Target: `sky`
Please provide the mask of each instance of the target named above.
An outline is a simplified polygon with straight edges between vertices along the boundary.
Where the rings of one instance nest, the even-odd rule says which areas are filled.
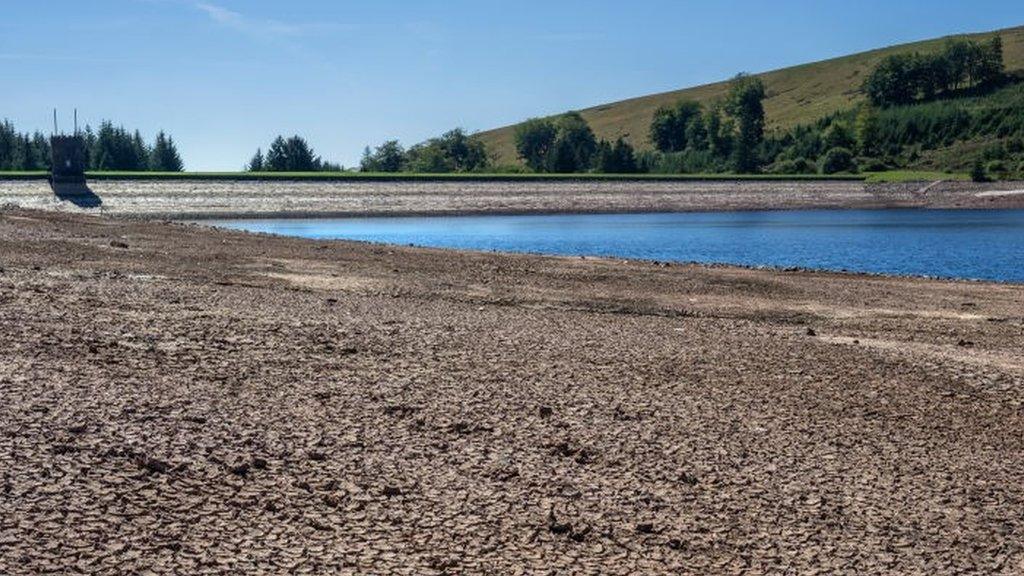
[[[89,0],[0,0],[0,118],[10,119],[20,131],[51,131],[53,107],[68,130],[76,106],[82,125],[108,119],[141,132],[149,140],[162,128],[175,138],[188,170],[237,170],[276,135],[302,134],[323,158],[350,166],[357,164],[364,147],[395,138],[408,146],[458,126],[474,132],[513,123],[522,119],[726,79],[741,71],[758,72],[895,44],[957,33],[991,30],[1024,24],[1024,3],[1019,0],[716,0],[508,0]]]

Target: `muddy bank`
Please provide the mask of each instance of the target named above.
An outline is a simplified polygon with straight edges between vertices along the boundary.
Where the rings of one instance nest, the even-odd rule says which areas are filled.
[[[827,208],[1024,208],[1024,183],[975,184],[950,182],[937,184],[867,184],[856,181],[668,181],[391,182],[225,181],[197,180],[153,181],[104,180],[90,181],[87,187],[61,189],[55,193],[45,181],[0,180],[0,204],[30,208],[156,219],[188,219],[240,217],[294,217],[380,215],[425,215],[602,212],[651,212]]]
[[[1024,355],[1024,287],[925,280],[471,253],[267,237],[189,226],[28,211],[0,211],[0,574],[72,573],[561,573],[606,574],[846,573],[1015,574],[1024,570]]]

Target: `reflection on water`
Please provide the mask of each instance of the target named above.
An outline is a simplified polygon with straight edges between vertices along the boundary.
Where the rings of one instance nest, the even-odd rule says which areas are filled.
[[[215,221],[214,225],[260,232],[320,239],[347,239],[441,247],[569,255],[595,255],[670,261],[727,263],[754,266],[797,267],[1024,282],[1024,210],[902,210],[846,211],[797,211],[600,215],[557,215],[243,220]]]

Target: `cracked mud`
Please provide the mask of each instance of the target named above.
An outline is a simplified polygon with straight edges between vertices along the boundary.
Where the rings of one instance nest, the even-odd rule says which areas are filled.
[[[147,223],[10,209],[0,213],[0,573],[593,574],[1018,574],[1024,571],[1024,286],[580,259],[501,255],[264,237],[177,224]]]

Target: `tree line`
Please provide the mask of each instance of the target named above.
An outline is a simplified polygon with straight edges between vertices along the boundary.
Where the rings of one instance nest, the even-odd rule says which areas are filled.
[[[763,104],[766,92],[763,82],[756,77],[740,75],[735,78],[725,99],[715,103],[707,109],[695,101],[683,100],[673,106],[659,108],[654,114],[649,130],[649,137],[656,151],[637,153],[631,144],[621,137],[614,142],[598,141],[584,118],[578,112],[571,112],[552,119],[531,119],[517,126],[514,136],[517,155],[534,172],[568,173],[575,172],[629,173],[636,172],[712,172],[731,171],[746,173],[758,171],[760,164],[758,151],[764,139],[765,119]]]
[[[139,131],[129,131],[108,121],[103,121],[95,132],[89,125],[80,134],[84,141],[87,158],[87,169],[99,171],[157,171],[178,172],[183,170],[184,166],[173,139],[162,131],[158,133],[152,144],[145,142]],[[39,132],[31,134],[18,132],[10,121],[5,120],[0,126],[0,170],[22,170],[26,171],[49,170],[51,166],[51,151],[49,138]]]
[[[265,154],[262,149],[258,149],[254,155],[245,166],[246,171],[253,172],[335,172],[344,170],[341,165],[322,160],[305,139],[297,135],[292,136],[287,139],[279,135],[272,141]]]
[[[490,168],[492,163],[482,142],[468,134],[462,128],[456,128],[436,137],[415,145],[406,150],[397,140],[389,140],[373,149],[365,148],[360,164],[360,170],[366,172],[468,173],[485,171]]]
[[[903,105],[973,88],[985,89],[999,84],[1005,77],[1002,37],[996,35],[989,42],[981,43],[964,39],[949,39],[941,51],[933,54],[905,53],[891,55],[883,59],[863,82],[863,89],[872,103],[877,106]]]

